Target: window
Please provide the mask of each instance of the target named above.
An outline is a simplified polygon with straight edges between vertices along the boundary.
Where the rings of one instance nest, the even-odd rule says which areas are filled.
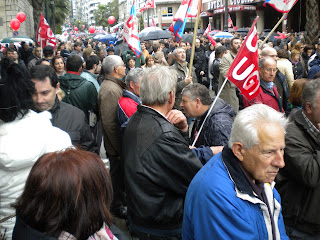
[[[172,7],[163,7],[161,8],[162,12],[162,17],[166,17],[173,16]]]

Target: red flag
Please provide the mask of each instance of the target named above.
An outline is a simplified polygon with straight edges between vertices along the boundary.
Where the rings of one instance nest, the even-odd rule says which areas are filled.
[[[211,31],[211,25],[209,22],[208,26],[203,35],[208,37],[209,41],[213,44],[214,47],[216,45],[216,41],[212,39],[210,35],[209,34]]]
[[[233,24],[233,22],[229,14],[228,15],[228,28],[232,28]]]
[[[241,92],[249,101],[258,95],[259,91],[260,84],[259,80],[258,63],[258,45],[257,41],[258,39],[257,34],[257,30],[255,26],[258,19],[258,16],[254,21],[250,30],[238,53],[229,69],[228,73],[226,74],[226,78],[232,82],[238,87]]]
[[[143,12],[143,11],[148,9],[149,8],[155,8],[155,4],[154,0],[148,0],[147,2],[143,4],[142,8],[140,8],[139,12]]]
[[[39,25],[37,31],[37,43],[43,48],[46,46],[51,46],[54,48],[55,48],[57,41],[56,43],[56,39],[46,20],[43,16],[41,13],[41,15]],[[42,42],[42,46],[41,44]]]

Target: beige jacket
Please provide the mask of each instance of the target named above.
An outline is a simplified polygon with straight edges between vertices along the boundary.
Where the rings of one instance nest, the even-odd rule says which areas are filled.
[[[282,58],[277,60],[277,67],[280,72],[286,76],[286,80],[290,91],[294,81],[294,76],[293,71],[292,64],[288,59]]]
[[[236,85],[231,82],[232,81],[227,81],[220,95],[220,98],[224,100],[227,103],[233,106],[234,109],[237,113],[239,110],[239,100],[236,94]],[[230,51],[230,52],[224,55],[221,60],[219,70],[220,70],[219,81],[219,89],[220,89],[225,79],[225,77],[236,55]]]

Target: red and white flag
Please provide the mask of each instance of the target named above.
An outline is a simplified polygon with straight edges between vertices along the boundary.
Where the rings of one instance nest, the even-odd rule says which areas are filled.
[[[233,26],[233,22],[229,14],[228,15],[228,28],[232,28]]]
[[[197,17],[198,9],[199,0],[190,0],[189,5],[189,10],[187,14],[187,17]],[[201,12],[201,9],[200,10]]]
[[[258,53],[258,45],[257,41],[258,41],[256,25],[258,18],[258,16],[254,21],[250,30],[238,53],[230,67],[228,73],[226,74],[226,78],[237,86],[241,92],[249,101],[258,95],[259,91],[260,84],[259,80]]]
[[[134,1],[131,10],[129,19],[126,22],[123,27],[123,32],[122,34],[125,40],[137,57],[140,57],[141,53],[140,38],[139,40],[138,29],[138,20],[136,16],[135,3]]]
[[[143,11],[148,9],[148,8],[145,3],[144,3],[142,7],[140,8],[139,12],[143,12]]]
[[[153,0],[147,0],[147,8],[155,8],[155,1]]]
[[[183,35],[187,20],[190,17],[197,17],[198,6],[199,0],[182,0],[181,4],[177,11],[175,15],[172,23],[169,28],[170,31],[174,33],[175,39],[178,43],[180,42],[182,35]]]
[[[208,26],[203,35],[208,37],[209,41],[215,46],[216,45],[216,41],[212,39],[212,38],[209,34],[211,31],[211,25],[209,22]]]
[[[294,5],[298,0],[265,0],[264,6],[265,6],[267,2],[270,5],[278,11],[284,13],[288,13]]]
[[[139,11],[139,12],[143,12],[143,11],[148,9],[149,8],[155,8],[155,1],[153,0],[148,0],[147,2],[143,4]]]
[[[57,43],[56,39],[49,25],[43,15],[41,13],[40,20],[37,31],[37,35],[36,39],[38,44],[43,48],[46,46],[52,46],[54,49]]]

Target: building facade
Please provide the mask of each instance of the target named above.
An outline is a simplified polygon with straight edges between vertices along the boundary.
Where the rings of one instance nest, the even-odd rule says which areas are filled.
[[[112,0],[71,0],[72,2],[72,18],[78,20],[82,21],[80,22],[85,22],[89,25],[95,24],[94,16],[94,12],[97,8],[98,10],[98,5],[107,5]]]
[[[17,31],[20,37],[21,36],[27,36],[32,38],[35,36],[34,29],[33,9],[29,1],[27,0],[0,0],[0,39],[2,39],[8,37],[12,37],[14,32],[11,28],[10,26],[10,22],[11,20],[16,18],[16,14],[19,12],[24,12],[26,16],[26,20],[22,23],[21,23],[20,27]]]
[[[276,11],[275,9],[268,5],[264,6],[264,0],[203,0],[202,5],[202,11],[200,14],[200,28],[205,29],[210,21],[212,29],[224,30],[224,20],[226,1],[228,1],[228,12],[235,26],[239,28],[246,27],[251,27],[252,23],[256,16],[260,16],[257,25],[257,30],[262,31],[265,29],[272,29],[282,16],[282,13]],[[174,0],[155,0],[156,9],[149,9],[149,14],[146,10],[142,12],[145,26],[149,15],[149,25],[150,27],[152,24],[152,18],[158,27],[165,29],[169,28],[178,9],[182,1]],[[306,15],[306,10],[305,1],[300,0],[289,13],[287,18],[277,29],[277,31],[305,31]],[[189,18],[185,27],[186,32],[193,30],[196,19]],[[137,0],[136,5],[137,13],[142,7],[146,0]],[[132,5],[133,0],[129,0],[127,3],[127,13],[129,13]],[[123,22],[129,17],[124,14],[122,15],[127,17],[122,19]],[[123,3],[123,0],[118,1]]]

